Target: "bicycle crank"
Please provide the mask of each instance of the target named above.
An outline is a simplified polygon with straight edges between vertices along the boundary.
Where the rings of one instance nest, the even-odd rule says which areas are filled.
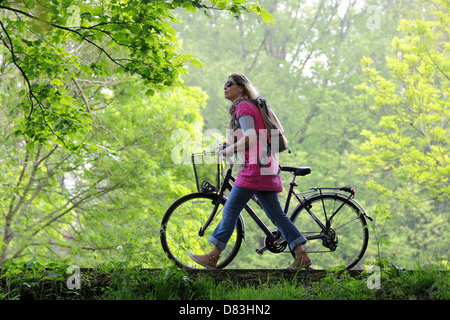
[[[269,250],[271,253],[275,254],[279,254],[285,251],[286,248],[288,244],[284,237],[282,236],[274,241],[268,237],[266,235],[265,241],[265,245],[268,251]],[[271,231],[274,236],[278,236],[278,231]]]
[[[266,236],[265,240],[264,241],[265,245],[264,246],[260,248],[256,248],[255,250],[257,253],[262,255],[267,250],[274,254],[279,254],[284,252],[287,246],[287,242],[283,236],[281,236],[274,241],[268,237]],[[271,233],[275,236],[279,235],[277,231],[272,231]]]

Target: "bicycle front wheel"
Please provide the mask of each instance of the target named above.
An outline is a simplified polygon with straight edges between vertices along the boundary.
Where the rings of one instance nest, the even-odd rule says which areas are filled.
[[[181,268],[204,268],[190,259],[187,253],[192,252],[198,255],[202,255],[210,252],[213,246],[207,241],[221,219],[225,199],[221,199],[215,217],[203,235],[199,235],[199,231],[205,224],[212,213],[218,196],[214,194],[193,193],[185,196],[176,201],[167,211],[162,221],[160,231],[161,242],[163,249],[169,258],[174,261],[177,266]],[[240,218],[225,250],[221,252],[221,257],[218,262],[217,268],[223,268],[229,264],[234,258],[239,250],[242,241],[243,233],[243,226]]]
[[[321,269],[325,270],[345,266],[346,269],[351,269],[360,261],[364,254],[368,244],[369,234],[367,224],[363,213],[356,204],[345,196],[337,193],[323,193],[322,195],[318,194],[313,195],[307,198],[304,204],[297,207],[292,214],[291,219],[300,231],[308,240],[304,246],[313,261],[313,267],[316,269]],[[307,207],[320,221],[326,228],[325,232],[306,210]]]

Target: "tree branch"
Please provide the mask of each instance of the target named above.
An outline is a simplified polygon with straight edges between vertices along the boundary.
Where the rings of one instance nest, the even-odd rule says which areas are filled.
[[[28,88],[29,100],[31,105],[29,114],[26,118],[28,119],[27,129],[30,125],[31,121],[31,116],[34,111],[34,104],[33,100],[35,100],[41,111],[44,123],[51,131],[66,147],[65,142],[54,130],[48,123],[46,120],[44,112],[44,107],[34,93],[31,87],[30,81],[27,75],[23,69],[17,61],[15,52],[14,51],[14,47],[12,43],[12,39],[0,19],[0,25],[3,31],[6,35],[8,39],[9,45],[6,43],[3,37],[1,39],[8,51],[10,51],[13,62],[22,75],[26,83]]]
[[[7,49],[10,51],[13,63],[17,68],[19,70],[28,86],[29,98],[31,104],[31,108],[28,116],[26,117],[30,120],[33,112],[34,106],[33,99],[38,100],[34,94],[31,88],[31,85],[29,79],[27,75],[19,64],[16,59],[16,56],[14,51],[14,47],[12,43],[12,40],[9,34],[3,24],[1,20],[0,21],[0,25],[3,31],[6,35],[8,39],[9,45],[5,42],[4,38],[2,36],[2,41]],[[2,7],[1,5],[0,8]]]
[[[70,32],[75,34],[85,41],[86,41],[98,49],[102,53],[112,62],[122,68],[131,73],[133,73],[133,71],[124,65],[119,62],[119,60],[134,61],[129,59],[116,59],[111,56],[105,49],[88,38],[88,35],[84,35],[77,30],[91,30],[91,27],[77,27],[77,29],[72,28],[59,25],[40,18],[18,9],[13,8],[0,5],[0,9],[9,10],[20,14],[32,19],[43,23],[47,25],[52,27]],[[149,81],[154,81],[155,79],[137,71],[135,72]],[[122,24],[131,24],[128,22],[122,22]],[[101,32],[103,32],[107,34],[111,37],[107,32],[102,30]],[[97,29],[93,30],[101,31]],[[119,44],[121,46],[125,45]]]

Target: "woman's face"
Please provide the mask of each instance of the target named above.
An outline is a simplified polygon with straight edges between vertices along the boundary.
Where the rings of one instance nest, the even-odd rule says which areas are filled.
[[[231,101],[235,100],[241,96],[244,90],[244,88],[236,84],[232,77],[229,77],[226,82],[224,86],[224,94],[225,98]]]

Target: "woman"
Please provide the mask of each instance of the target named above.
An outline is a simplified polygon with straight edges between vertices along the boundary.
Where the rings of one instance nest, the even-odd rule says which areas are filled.
[[[193,261],[207,268],[215,268],[222,252],[225,248],[234,230],[240,213],[252,196],[256,194],[266,214],[282,233],[291,248],[295,253],[295,259],[293,263],[288,269],[310,266],[312,263],[302,245],[307,241],[285,214],[279,202],[277,193],[282,191],[282,185],[281,178],[277,171],[275,174],[267,174],[266,168],[272,164],[270,162],[262,169],[258,152],[253,152],[260,141],[255,132],[265,132],[263,119],[257,107],[253,103],[244,100],[254,100],[258,98],[258,93],[246,76],[241,74],[233,73],[228,79],[224,87],[224,97],[232,102],[229,112],[231,117],[229,132],[236,134],[236,140],[233,136],[228,138],[229,145],[222,152],[228,157],[236,152],[238,156],[239,172],[232,190],[223,210],[223,217],[208,241],[214,245],[212,251],[205,255],[188,254]],[[245,155],[245,161],[239,161],[239,155]],[[277,162],[271,155],[268,159]],[[244,134],[239,138],[238,130]],[[239,130],[234,129],[240,126]]]

